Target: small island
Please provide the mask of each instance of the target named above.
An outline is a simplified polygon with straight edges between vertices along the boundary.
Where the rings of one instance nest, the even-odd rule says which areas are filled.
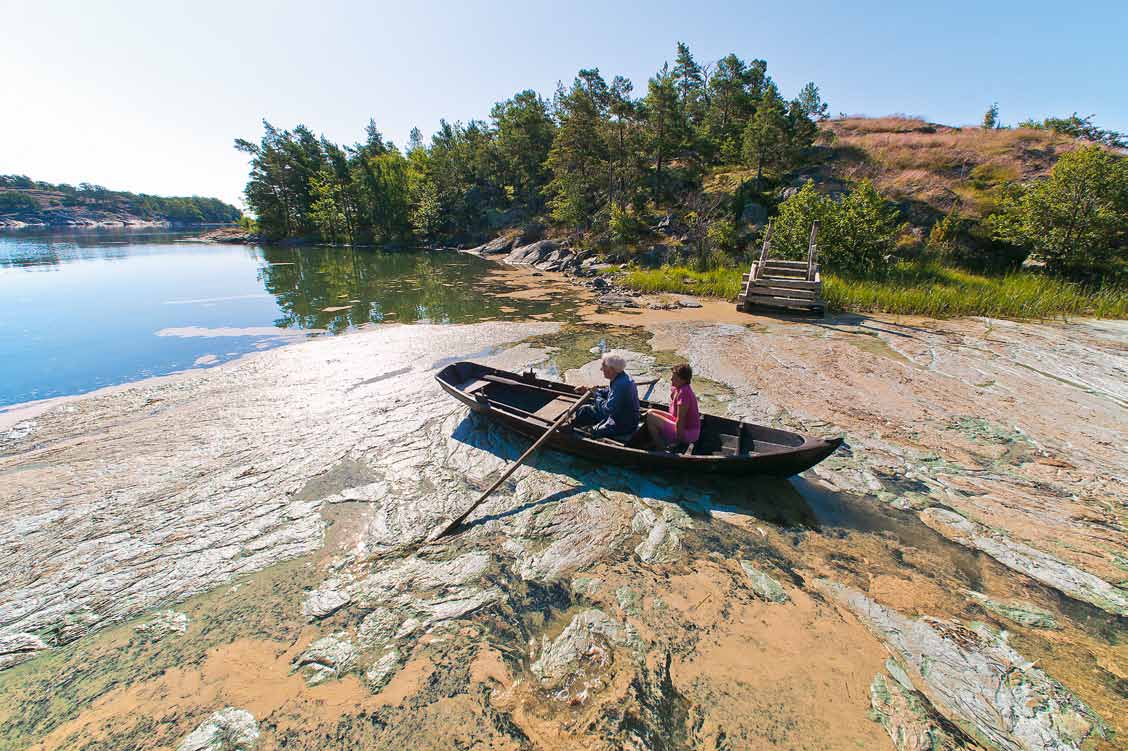
[[[183,197],[167,197],[110,190],[100,185],[80,183],[78,187],[67,184],[55,184],[34,180],[24,175],[0,175],[0,230],[31,228],[118,227],[225,225],[237,222],[243,214],[239,209],[216,198],[195,196]]]

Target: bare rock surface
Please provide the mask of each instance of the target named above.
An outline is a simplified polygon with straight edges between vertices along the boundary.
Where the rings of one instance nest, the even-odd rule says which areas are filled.
[[[26,633],[13,633],[0,636],[0,670],[11,667],[32,658],[39,652],[49,647],[37,635]]]
[[[183,740],[176,751],[251,751],[257,746],[260,734],[256,720],[248,711],[232,707],[228,707],[214,713]]]
[[[0,673],[0,746],[173,747],[218,706],[244,707],[258,719],[261,747],[319,749],[344,738],[360,748],[741,748],[749,738],[780,748],[856,749],[974,747],[1111,750],[1100,719],[1127,730],[1117,676],[1124,676],[1124,633],[1117,615],[1060,597],[1032,578],[976,548],[934,532],[917,513],[943,506],[1077,569],[1111,582],[1122,541],[1095,520],[1117,485],[1117,449],[1069,434],[1086,457],[1067,462],[1099,477],[1061,466],[1064,447],[1047,438],[1047,428],[985,408],[969,373],[952,378],[920,366],[917,346],[856,331],[859,325],[697,322],[669,317],[648,333],[609,327],[598,332],[555,325],[385,326],[357,335],[318,339],[217,367],[67,402],[34,417],[34,425],[0,446],[0,627],[52,648],[51,656]],[[458,535],[426,545],[426,534],[461,511],[529,444],[468,411],[437,388],[432,375],[450,361],[473,359],[520,371],[528,366],[575,383],[599,383],[598,354],[622,352],[634,376],[663,375],[672,360],[689,359],[706,410],[828,434],[846,430],[850,444],[817,471],[794,481],[645,476],[551,452],[535,455],[466,521]],[[917,325],[906,337],[927,340],[945,370],[996,366],[963,323]],[[160,620],[173,600],[190,628],[158,639],[113,620]],[[1008,618],[965,592],[1053,614],[1056,631]],[[1069,544],[1053,548],[1051,537],[1028,520],[1046,516]],[[1109,413],[1094,409],[1087,430],[1098,436],[1113,423]],[[1004,622],[1010,639],[973,620]],[[1108,401],[1098,393],[1081,395],[1087,408]]]
[[[1128,615],[1128,597],[1107,582],[1029,546],[1011,540],[953,512],[939,507],[930,507],[920,512],[921,519],[930,527],[958,543],[981,550],[1007,566],[1023,573],[1074,598],[1087,602],[1116,615]]]
[[[406,485],[415,488],[437,431],[458,408],[433,382],[434,363],[552,328],[552,324],[495,325],[480,327],[396,327],[260,353],[209,371],[207,378],[192,373],[131,385],[107,394],[68,402],[36,418],[37,430],[15,438],[0,451],[0,635],[51,629],[75,613],[85,613],[85,620],[68,624],[75,630],[125,619],[156,603],[180,599],[228,579],[319,548],[326,527],[320,511],[325,497],[303,492],[309,480],[328,471],[348,455],[387,446],[382,458],[391,498]],[[463,501],[463,478],[448,472],[449,496],[432,507],[383,507],[363,547],[377,548],[416,540]],[[374,374],[394,371],[422,356],[417,369],[381,383],[370,382]],[[332,600],[311,604],[311,614],[328,612]]]
[[[908,666],[911,679],[939,710],[968,733],[988,745],[1006,750],[1070,750],[1080,748],[1089,738],[1105,738],[1106,728],[1092,710],[1057,682],[1012,649],[1003,636],[981,625],[969,629],[961,623],[931,618],[910,619],[871,600],[863,594],[831,582],[821,582],[826,591],[848,607]]]

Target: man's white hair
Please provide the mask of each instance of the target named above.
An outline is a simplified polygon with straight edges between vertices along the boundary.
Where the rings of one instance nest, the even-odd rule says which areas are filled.
[[[602,363],[612,370],[619,372],[625,371],[626,367],[626,361],[622,356],[614,354],[605,354],[602,358]]]

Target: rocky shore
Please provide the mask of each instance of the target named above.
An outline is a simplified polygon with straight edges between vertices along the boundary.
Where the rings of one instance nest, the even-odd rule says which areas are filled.
[[[88,744],[186,749],[327,747],[522,748],[1115,749],[1128,733],[1128,538],[1125,534],[1128,454],[1122,439],[1126,329],[1119,323],[1026,324],[849,317],[803,322],[747,316],[720,323],[709,306],[676,314],[592,313],[587,321],[388,326],[267,351],[221,366],[69,401],[0,429],[0,669],[0,746],[63,749]],[[599,350],[621,351],[633,374],[665,376],[671,362],[689,360],[704,409],[806,432],[847,435],[847,446],[802,479],[731,482],[640,475],[548,452],[537,457],[471,517],[463,534],[426,546],[426,533],[461,510],[527,445],[444,396],[432,377],[445,363],[470,356],[509,369],[531,368],[578,383],[595,381]],[[562,247],[514,245],[495,253],[550,265],[566,260]]]

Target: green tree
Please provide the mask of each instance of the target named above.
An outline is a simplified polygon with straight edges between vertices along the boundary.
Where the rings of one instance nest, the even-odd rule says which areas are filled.
[[[608,172],[608,149],[601,132],[604,114],[609,103],[608,87],[597,69],[581,70],[569,91],[558,91],[555,103],[558,125],[547,162],[553,176],[547,186],[553,219],[578,230],[589,227],[595,214],[605,203],[606,176]]]
[[[999,108],[997,103],[993,103],[986,112],[983,119],[982,127],[986,129],[996,129],[1001,127],[1001,124],[999,120]]]
[[[1128,259],[1128,159],[1096,144],[1067,152],[1060,157],[1047,178],[1024,186],[1011,186],[1000,212],[987,219],[995,238],[1028,249],[1053,272],[1081,272],[1097,268],[1115,258]]]
[[[1082,118],[1075,112],[1067,118],[1046,118],[1041,121],[1027,120],[1020,123],[1018,127],[1052,130],[1063,134],[1120,149],[1128,148],[1128,135],[1114,131],[1101,128],[1093,123],[1094,114]]]
[[[654,164],[653,197],[656,202],[661,200],[665,184],[663,169],[684,143],[685,130],[679,105],[677,83],[675,77],[669,70],[668,65],[664,65],[648,83],[648,91],[644,104],[647,120],[647,149],[653,156]]]
[[[544,100],[533,90],[525,90],[506,101],[495,105],[490,115],[495,125],[494,143],[501,169],[500,180],[503,184],[512,186],[516,199],[533,212],[542,207],[542,191],[549,178],[546,162],[553,140],[555,128]]]
[[[679,41],[677,46],[675,63],[671,72],[676,82],[680,110],[682,118],[689,125],[698,125],[702,116],[703,99],[705,84],[705,80],[703,72],[700,66],[694,59],[687,45]]]
[[[801,89],[797,98],[799,109],[807,118],[819,121],[826,120],[829,116],[829,108],[827,103],[822,100],[818,87],[813,82],[809,82]]]
[[[750,166],[755,165],[757,172],[757,185],[761,184],[765,166],[776,167],[784,163],[788,150],[788,121],[784,106],[778,95],[769,90],[769,94],[760,102],[755,114],[748,123],[745,129],[743,139],[743,155],[745,164]]]

